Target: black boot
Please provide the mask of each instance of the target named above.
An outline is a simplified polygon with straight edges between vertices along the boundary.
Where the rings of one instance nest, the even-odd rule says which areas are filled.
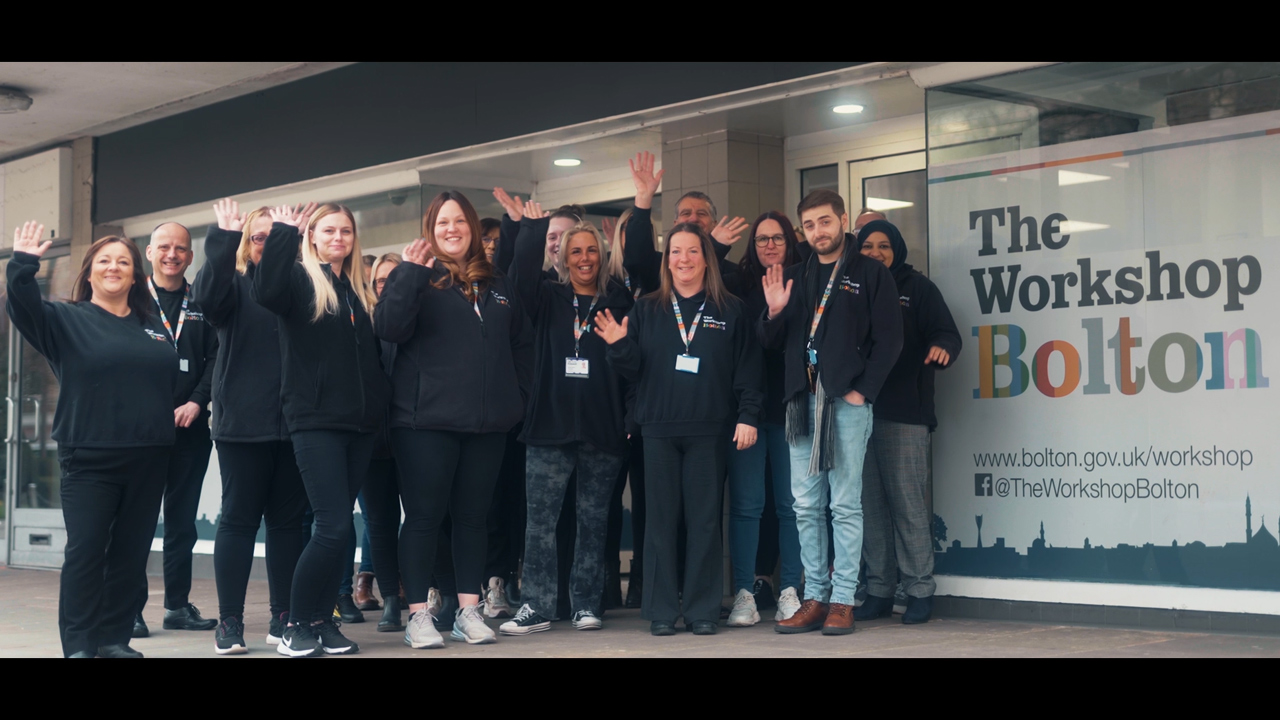
[[[602,609],[606,610],[619,608],[623,606],[623,600],[621,590],[620,568],[616,558],[608,564],[602,598]]]
[[[149,629],[145,622],[141,613],[138,613],[135,618],[131,638],[145,638],[149,637]]]
[[[377,626],[377,632],[393,632],[405,630],[402,618],[402,608],[399,596],[392,596],[384,599],[384,608],[382,617]]]
[[[343,594],[338,596],[335,609],[338,616],[343,623],[353,624],[364,622],[364,618],[363,614],[356,605],[351,594]]]
[[[643,563],[633,559],[630,562],[630,569],[628,587],[624,605],[629,609],[637,609],[641,607],[642,595],[642,571]]]

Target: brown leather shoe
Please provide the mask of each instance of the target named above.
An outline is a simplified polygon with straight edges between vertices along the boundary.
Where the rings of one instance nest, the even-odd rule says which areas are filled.
[[[854,632],[853,606],[831,602],[822,630],[822,635],[846,635]]]
[[[362,572],[356,575],[353,597],[356,606],[363,611],[380,610],[381,606],[373,592],[374,573]]]
[[[784,634],[794,634],[814,631],[821,628],[828,615],[828,604],[807,598],[802,604],[800,608],[791,618],[778,622],[774,628],[776,632]]]

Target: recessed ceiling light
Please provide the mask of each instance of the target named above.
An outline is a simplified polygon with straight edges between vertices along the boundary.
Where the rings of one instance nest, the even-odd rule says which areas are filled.
[[[24,111],[30,108],[33,102],[32,98],[20,91],[9,88],[0,88],[0,114],[10,114]]]
[[[573,158],[561,158],[553,161],[553,165],[561,167],[575,167],[581,165],[581,160]]]
[[[853,104],[844,104],[835,106],[832,109],[833,112],[839,114],[854,114],[861,113],[864,109],[863,105]]]

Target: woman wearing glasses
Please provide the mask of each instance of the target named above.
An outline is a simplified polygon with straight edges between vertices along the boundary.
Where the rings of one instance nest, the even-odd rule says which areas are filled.
[[[258,530],[265,517],[270,619],[265,642],[278,645],[288,619],[294,570],[306,541],[303,518],[308,503],[280,403],[281,363],[279,331],[275,316],[251,299],[252,284],[273,222],[268,207],[259,208],[243,216],[236,202],[224,199],[213,207],[218,223],[208,231],[205,243],[206,261],[192,285],[193,298],[204,310],[206,318],[217,330],[220,348],[214,368],[212,436],[216,443],[223,490],[221,512],[215,540],[214,565],[220,620],[213,647],[216,654],[241,654],[249,651],[244,638],[244,604]]]
[[[735,599],[727,623],[731,627],[753,626],[760,619],[755,595],[757,588],[766,589],[766,577],[756,578],[757,553],[759,548],[761,519],[766,505],[766,462],[772,471],[772,489],[778,522],[778,546],[781,563],[781,588],[775,619],[779,621],[789,618],[801,605],[797,594],[801,580],[800,548],[790,484],[790,458],[784,430],[783,384],[784,360],[781,350],[763,349],[766,391],[758,442],[749,448],[729,451],[728,470],[730,514],[729,539]],[[757,321],[767,308],[761,281],[767,268],[776,265],[787,267],[800,261],[800,244],[792,224],[786,216],[770,210],[757,218],[751,228],[746,253],[740,263],[747,317]]]

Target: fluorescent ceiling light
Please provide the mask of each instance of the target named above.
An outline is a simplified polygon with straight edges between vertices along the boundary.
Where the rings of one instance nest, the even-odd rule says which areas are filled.
[[[913,202],[882,198],[868,197],[866,200],[867,208],[876,211],[884,211],[905,208],[914,206]]]
[[[1089,183],[1101,181],[1110,180],[1110,176],[1101,175],[1065,170],[1058,170],[1058,185],[1062,186]]]
[[[1061,234],[1073,234],[1104,229],[1108,229],[1111,225],[1072,220],[1068,220],[1060,223],[1059,228]]]
[[[856,104],[843,104],[832,107],[832,112],[839,114],[855,114],[860,113],[864,110],[864,106]]]
[[[581,160],[573,158],[561,158],[553,161],[553,165],[561,167],[575,167],[581,165]]]

